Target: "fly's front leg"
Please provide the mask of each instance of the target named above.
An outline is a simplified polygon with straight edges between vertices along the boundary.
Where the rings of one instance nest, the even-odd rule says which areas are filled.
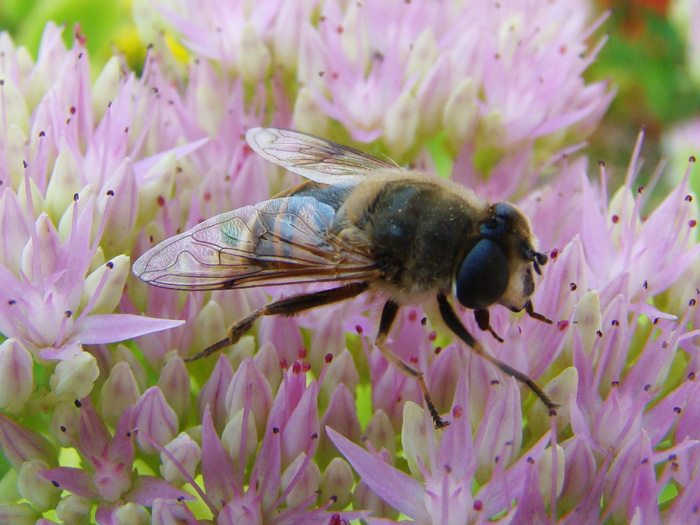
[[[338,302],[355,297],[368,289],[368,282],[354,282],[336,288],[315,292],[296,295],[273,302],[252,312],[247,316],[235,322],[227,331],[227,337],[211,345],[199,353],[185,359],[186,363],[209,355],[219,350],[236,343],[249,331],[253,324],[259,317],[273,315],[291,316],[310,309]]]
[[[477,354],[490,362],[507,374],[512,376],[517,380],[525,384],[537,395],[551,412],[557,409],[559,405],[553,402],[536,382],[527,375],[513,368],[487,353],[483,346],[473,337],[462,323],[444,294],[439,294],[437,298],[441,316],[447,326]]]
[[[417,380],[418,381],[428,409],[434,422],[435,428],[442,428],[450,424],[442,419],[430,397],[428,389],[424,379],[424,373],[412,367],[391,351],[386,345],[386,340],[399,309],[399,304],[389,299],[385,304],[382,313],[378,332],[375,343],[384,357],[404,374]]]

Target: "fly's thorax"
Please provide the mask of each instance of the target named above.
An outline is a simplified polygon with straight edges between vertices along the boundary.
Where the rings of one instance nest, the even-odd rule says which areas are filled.
[[[385,176],[371,178],[359,185],[350,195],[338,214],[355,228],[364,232],[372,250],[373,255],[382,273],[382,280],[397,294],[419,295],[428,291],[449,291],[454,279],[454,270],[459,253],[464,251],[464,243],[473,235],[480,216],[488,207],[468,192],[450,183],[420,174],[408,174],[401,176]]]

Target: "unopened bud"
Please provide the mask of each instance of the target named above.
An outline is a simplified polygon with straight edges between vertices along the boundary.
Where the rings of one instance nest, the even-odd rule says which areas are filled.
[[[353,499],[354,507],[371,510],[373,516],[382,517],[396,521],[400,513],[383,500],[361,479],[358,483],[353,492]],[[387,464],[391,464],[391,460],[386,450],[380,454],[380,458],[384,460]]]
[[[464,78],[452,91],[449,96],[443,110],[443,125],[446,131],[445,135],[454,149],[458,152],[465,140],[469,138],[473,132],[478,114],[478,101],[475,82],[470,78]]]
[[[25,132],[29,132],[29,110],[26,103],[24,91],[12,81],[12,75],[5,74],[3,80],[2,90],[3,102],[3,125],[5,129],[11,125]]]
[[[349,351],[345,348],[339,355],[335,355],[327,368],[323,383],[321,386],[321,399],[327,403],[340,384],[344,384],[350,392],[355,392],[359,382],[359,375],[353,359]]]
[[[93,384],[99,375],[99,371],[95,357],[91,354],[83,351],[77,355],[66,360],[59,362],[56,366],[54,373],[50,379],[50,385],[55,394],[63,398],[70,399],[81,399],[88,396],[93,387]]]
[[[54,223],[58,222],[68,206],[72,204],[74,195],[82,190],[83,184],[79,172],[78,164],[70,148],[66,147],[58,153],[54,164],[53,171],[50,177],[46,191],[46,198],[47,210]]]
[[[18,488],[21,495],[24,499],[28,500],[35,509],[42,512],[54,508],[60,499],[62,490],[54,485],[48,480],[37,474],[49,468],[46,462],[40,459],[34,459],[24,463],[20,469],[18,481]]]
[[[133,415],[134,426],[138,429],[137,442],[141,449],[149,455],[158,452],[145,437],[148,436],[162,446],[173,440],[178,431],[178,419],[176,413],[167,403],[162,393],[158,387],[151,387],[143,393],[134,406]]]
[[[582,435],[577,435],[568,440],[565,452],[565,458],[562,462],[565,467],[565,471],[563,491],[559,500],[567,508],[574,506],[588,490],[597,472],[598,467],[596,459],[590,443],[588,439]]]
[[[383,138],[390,152],[393,157],[399,157],[414,145],[419,120],[418,107],[416,100],[409,92],[404,92],[398,98],[388,109],[385,115],[384,122],[384,133]]]
[[[56,508],[56,515],[63,523],[81,525],[88,525],[91,521],[92,502],[87,498],[73,494],[69,494],[60,501]]]
[[[556,447],[556,468],[556,472],[553,472],[553,460],[552,447],[549,447],[543,451],[542,455],[539,459],[537,464],[539,475],[540,492],[543,498],[544,503],[547,507],[550,502],[551,491],[554,477],[556,481],[556,490],[555,494],[558,498],[563,488],[565,469],[565,455],[564,450],[559,444]]]
[[[325,411],[320,423],[320,427],[324,436],[319,445],[319,449],[317,453],[317,459],[320,465],[324,465],[332,459],[337,453],[335,447],[329,439],[325,439],[325,430],[326,426],[330,427],[345,437],[354,442],[359,442],[361,435],[361,426],[358,417],[354,399],[352,395],[344,384],[340,384],[334,393],[328,406]]]
[[[118,362],[112,369],[108,378],[103,385],[101,392],[101,414],[106,423],[115,426],[127,406],[135,403],[140,395],[138,384],[128,362]]]
[[[379,409],[373,415],[366,427],[365,434],[376,451],[380,451],[385,448],[392,457],[396,454],[396,445],[395,434],[389,418],[383,410]]]
[[[327,135],[329,121],[327,116],[318,106],[314,98],[313,93],[309,87],[305,86],[299,91],[294,105],[293,118],[296,128],[304,132],[319,136],[323,136]]]
[[[230,419],[245,406],[247,397],[250,396],[250,408],[255,417],[256,430],[260,436],[264,431],[268,415],[272,405],[272,391],[265,377],[261,372],[253,359],[246,359],[234,375],[226,395],[226,404]]]
[[[247,430],[244,443],[243,438],[244,409],[240,409],[233,417],[226,426],[222,434],[221,439],[224,448],[233,461],[237,464],[240,456],[242,447],[245,446],[245,455],[246,461],[255,453],[258,443],[258,435],[256,429],[254,414],[249,410],[247,422]]]
[[[164,447],[170,452],[191,477],[194,477],[196,468],[199,463],[201,456],[201,450],[199,446],[188,434],[183,432],[179,434],[176,438]],[[163,452],[160,453],[162,464],[160,468],[161,474],[165,480],[175,485],[183,485],[186,481],[183,475],[177,467]]]
[[[352,470],[348,463],[343,458],[335,457],[326,468],[322,476],[320,485],[321,489],[321,503],[324,503],[333,497],[337,500],[328,508],[332,510],[343,510],[350,502],[352,494],[352,488],[354,484],[354,478]]]
[[[159,378],[157,385],[161,390],[170,407],[174,410],[180,421],[185,421],[191,408],[191,400],[190,377],[183,360],[178,355],[168,360],[164,365]]]
[[[248,22],[242,29],[240,40],[239,67],[244,80],[251,83],[260,81],[266,74],[269,68],[271,59],[269,51],[259,36],[254,25]]]
[[[222,308],[216,301],[210,300],[202,307],[195,320],[193,326],[193,336],[191,346],[193,348],[206,348],[216,340],[220,339],[221,335],[226,333],[226,325]]]
[[[218,432],[222,431],[228,419],[225,401],[226,397],[226,393],[233,377],[233,369],[228,359],[224,355],[220,355],[208,380],[200,389],[197,401],[197,409],[200,416],[204,413],[205,407],[209,406],[214,425]]]
[[[114,101],[121,88],[121,82],[122,70],[120,61],[117,56],[112,56],[105,65],[98,75],[93,85],[92,91],[93,105],[96,121],[100,121],[110,102]]]
[[[0,408],[14,413],[21,410],[34,389],[33,374],[33,357],[17,339],[11,338],[0,344],[0,386]]]
[[[27,504],[23,503],[24,504],[14,504],[0,505],[0,523],[5,523],[15,525],[35,525],[42,515]]]
[[[254,358],[255,363],[260,371],[266,379],[272,391],[277,391],[282,381],[282,369],[280,366],[280,359],[274,347],[271,343],[264,343],[258,350]]]
[[[97,314],[108,314],[113,312],[121,299],[127,277],[130,271],[130,259],[124,255],[120,255],[109,261],[109,264],[102,264],[94,271],[87,276],[83,290],[80,305],[81,311],[98,291],[100,285],[99,295],[92,305],[90,313]]]
[[[69,402],[63,402],[56,405],[52,410],[50,432],[58,444],[63,447],[73,447],[78,436],[81,416],[80,412],[80,408],[76,407],[74,401]]]
[[[433,430],[427,428],[424,409],[413,402],[409,401],[404,404],[402,433],[401,435],[403,447],[411,474],[418,479],[423,480],[422,476],[421,465],[427,467],[430,465],[430,450],[427,433]]]
[[[133,351],[123,344],[119,343],[113,353],[113,359],[115,363],[122,362],[127,362],[136,380],[139,391],[144,391],[148,384],[148,375],[143,365],[136,357]]]
[[[5,191],[0,195],[0,237],[3,241],[0,244],[0,263],[13,274],[18,276],[22,257],[22,253],[30,237],[30,228],[33,228],[23,210],[18,196],[12,191],[9,192]]]
[[[308,501],[318,490],[321,477],[320,471],[318,467],[313,461],[309,461],[305,466],[306,455],[303,451],[292,462],[283,473],[281,479],[281,488],[284,492],[294,480],[294,484],[287,496],[285,500],[288,507],[295,508]],[[302,467],[304,470],[297,478],[297,473]],[[309,504],[313,507],[316,503],[313,501]]]
[[[561,373],[542,386],[545,393],[551,399],[557,400],[560,406],[556,410],[557,414],[556,423],[558,429],[562,430],[569,425],[571,420],[570,407],[570,400],[577,399],[579,380],[578,370],[574,366],[570,366],[562,371]],[[533,404],[528,416],[528,425],[533,432],[542,432],[537,435],[543,435],[551,426],[551,419],[550,410],[542,403],[538,403]]]
[[[123,505],[113,513],[114,519],[117,525],[147,525],[151,523],[150,516],[145,507],[136,503],[130,502]]]

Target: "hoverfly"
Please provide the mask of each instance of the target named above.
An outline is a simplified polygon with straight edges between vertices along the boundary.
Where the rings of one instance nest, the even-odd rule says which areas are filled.
[[[359,151],[295,131],[270,128],[251,128],[246,134],[247,143],[261,157],[309,179],[267,201],[223,213],[153,247],[134,263],[133,271],[141,280],[160,287],[188,290],[213,290],[314,282],[335,282],[337,287],[290,296],[261,307],[231,325],[227,337],[186,360],[191,361],[236,343],[260,316],[293,314],[352,298],[371,290],[386,297],[375,342],[384,357],[406,374],[418,380],[436,428],[445,426],[430,398],[422,372],[404,362],[387,347],[386,340],[401,305],[422,303],[436,298],[439,312],[448,328],[479,355],[531,388],[550,410],[557,406],[531,378],[491,356],[463,325],[447,297],[454,296],[462,306],[474,310],[479,327],[502,341],[490,326],[487,307],[498,303],[514,311],[524,310],[535,319],[552,323],[533,309],[530,298],[534,291],[533,270],[539,274],[548,257],[536,250],[529,220],[514,205],[504,202],[489,204],[461,185],[426,174],[406,170],[391,162],[371,157]]]

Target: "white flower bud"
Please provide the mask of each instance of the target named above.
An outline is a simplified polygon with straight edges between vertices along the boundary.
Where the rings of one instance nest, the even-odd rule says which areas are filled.
[[[227,424],[222,434],[221,439],[224,448],[233,461],[238,465],[242,444],[243,446],[242,437],[244,409],[240,409]],[[245,440],[245,454],[246,460],[254,454],[257,449],[258,441],[254,415],[251,410],[248,414],[247,425],[247,432]]]
[[[13,82],[10,75],[3,75],[2,95],[3,119],[3,128],[11,125],[16,126],[23,131],[25,135],[29,133],[29,111],[25,99],[23,91],[18,88]]]
[[[410,472],[416,479],[423,480],[422,474],[418,459],[426,467],[430,465],[430,448],[427,435],[428,429],[426,426],[425,413],[424,409],[412,401],[404,403],[402,432],[401,436],[404,452],[407,460]]]
[[[0,505],[0,523],[6,523],[14,525],[34,525],[42,517],[39,513],[26,504],[9,504],[7,505]]]
[[[56,508],[56,516],[64,523],[68,523],[78,525],[88,525],[91,521],[92,502],[87,498],[73,494],[69,494],[59,502]]]
[[[399,157],[414,145],[419,120],[418,105],[414,97],[408,92],[404,92],[398,98],[389,108],[385,115],[383,128],[384,132],[383,139],[393,157]]]
[[[100,120],[106,111],[108,106],[117,96],[121,87],[121,83],[122,71],[119,58],[116,56],[112,56],[105,65],[95,81],[92,89],[93,105],[96,121]]]
[[[144,507],[136,503],[128,502],[115,511],[113,515],[115,520],[118,525],[147,525],[151,523],[150,515]]]
[[[327,116],[317,105],[310,87],[303,86],[299,92],[296,99],[293,112],[293,119],[297,129],[304,132],[319,136],[323,136],[327,135],[329,121]]]
[[[421,32],[412,47],[406,69],[406,76],[407,80],[417,74],[421,80],[425,75],[438,61],[440,54],[432,27],[428,27]]]
[[[348,463],[343,458],[335,457],[326,468],[322,476],[320,485],[321,489],[320,500],[323,505],[330,498],[335,498],[336,500],[329,508],[332,510],[343,510],[350,502],[352,494],[352,488],[354,484],[354,478],[352,470]]]
[[[80,176],[78,164],[71,150],[67,147],[59,152],[56,158],[46,191],[46,199],[47,211],[55,223],[59,220],[66,209],[73,201],[75,194],[80,192],[84,185]]]
[[[54,508],[60,499],[61,489],[55,486],[48,480],[38,475],[39,471],[47,470],[49,467],[42,459],[33,459],[22,464],[19,472],[18,485],[19,492],[23,498],[29,501],[36,510],[43,511]]]
[[[544,391],[551,399],[556,399],[560,406],[556,409],[557,415],[556,421],[557,427],[561,432],[570,422],[570,400],[576,400],[579,382],[578,370],[575,367],[571,366],[565,369],[558,375],[542,386]],[[533,404],[528,417],[528,424],[533,434],[540,435],[545,433],[551,426],[549,410],[544,404],[539,402]]]
[[[103,278],[105,278],[105,282],[100,292],[99,296],[93,304],[90,313],[97,314],[105,314],[112,313],[119,303],[130,269],[130,259],[125,255],[119,255],[107,263],[101,265],[86,278],[80,303],[80,310],[82,310],[94,295]],[[106,272],[107,276],[103,277]]]
[[[198,444],[186,433],[182,432],[172,441],[165,446],[165,449],[169,451],[192,478],[194,477],[196,468],[201,458],[201,450]],[[175,485],[181,485],[186,483],[184,476],[173,462],[166,455],[161,452],[160,456],[162,463],[160,468],[161,474],[165,480]]]
[[[24,191],[24,169],[23,161],[27,159],[26,146],[28,141],[27,134],[17,125],[12,124],[7,127],[3,137],[3,145],[4,165],[9,172],[11,181],[12,187],[18,187],[17,194],[23,203],[24,210],[27,210],[26,201],[26,194]],[[39,200],[33,200],[35,211],[40,211],[45,209],[43,195],[38,189],[32,179],[32,197],[36,196]]]
[[[58,363],[50,379],[50,385],[55,394],[64,398],[71,399],[81,399],[87,396],[91,392],[94,382],[99,375],[99,369],[95,357],[91,354],[87,352],[82,352],[71,358]]]
[[[119,362],[113,366],[108,378],[102,386],[101,395],[101,413],[104,420],[110,425],[115,426],[125,409],[130,405],[136,402],[140,394],[138,383],[132,370],[128,362]]]
[[[74,400],[69,402],[63,402],[56,405],[53,409],[51,415],[50,433],[59,444],[63,447],[73,447],[75,443],[73,437],[77,436],[80,423],[80,409],[75,405]]]
[[[312,461],[308,462],[307,466],[304,472],[295,480],[298,471],[304,464],[307,455],[303,451],[295,459],[284,471],[281,478],[281,490],[285,491],[292,481],[296,481],[285,499],[286,504],[290,508],[295,508],[308,501],[318,489],[321,478],[321,474],[317,465]],[[313,500],[309,505],[313,507],[317,504]]]
[[[448,98],[443,110],[443,125],[445,129],[445,134],[454,151],[458,151],[462,145],[471,135],[471,133],[475,127],[475,122],[478,114],[477,93],[477,86],[472,78],[466,78],[461,80],[457,86],[453,89]]]
[[[350,392],[355,392],[359,382],[359,375],[352,356],[348,350],[344,349],[340,354],[334,357],[327,369],[321,388],[321,398],[324,402],[328,402],[340,384],[344,384]]]
[[[189,413],[191,406],[191,400],[190,377],[183,360],[178,356],[174,356],[166,361],[161,372],[157,385],[161,390],[170,407],[174,410],[177,415],[179,420],[184,421]]]
[[[239,59],[239,68],[243,79],[247,82],[256,82],[267,74],[271,62],[270,53],[258,35],[255,27],[250,22],[243,27],[241,34],[238,61]]]
[[[221,335],[226,333],[227,326],[224,320],[224,315],[221,307],[215,300],[211,300],[206,303],[197,316],[194,323],[193,330],[194,334],[192,342],[190,346],[194,348],[205,348],[217,340],[221,338]]]
[[[552,486],[552,474],[553,460],[552,447],[547,447],[539,459],[537,466],[539,473],[539,478],[540,490],[545,506],[549,506]],[[556,451],[557,469],[555,474],[556,478],[556,491],[555,496],[560,496],[564,484],[565,464],[565,455],[564,450],[560,445],[556,445]]]
[[[396,454],[396,445],[395,434],[389,416],[383,410],[379,409],[374,414],[367,425],[365,433],[375,450],[380,451],[385,448],[392,457]]]

